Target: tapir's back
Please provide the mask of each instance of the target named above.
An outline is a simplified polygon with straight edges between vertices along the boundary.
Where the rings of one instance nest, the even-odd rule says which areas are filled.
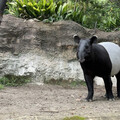
[[[111,76],[115,75],[116,74],[120,71],[120,48],[117,44],[110,42],[102,42],[98,44],[102,45],[104,48],[105,48],[109,55],[112,65]]]

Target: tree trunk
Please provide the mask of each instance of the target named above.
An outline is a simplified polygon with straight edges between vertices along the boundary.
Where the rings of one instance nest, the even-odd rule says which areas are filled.
[[[3,14],[7,0],[0,0],[0,25],[1,23]]]

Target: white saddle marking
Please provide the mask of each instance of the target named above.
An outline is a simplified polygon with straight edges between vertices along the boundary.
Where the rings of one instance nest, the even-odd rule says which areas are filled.
[[[120,71],[120,48],[117,44],[110,42],[102,42],[98,44],[102,45],[104,48],[105,48],[109,55],[112,65],[111,76],[115,75],[116,74]]]

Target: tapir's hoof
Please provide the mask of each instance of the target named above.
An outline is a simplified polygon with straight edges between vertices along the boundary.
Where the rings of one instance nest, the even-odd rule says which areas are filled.
[[[111,101],[115,101],[115,99],[113,98],[111,98],[107,100]]]
[[[93,99],[87,99],[87,98],[83,101],[88,102],[93,102]]]

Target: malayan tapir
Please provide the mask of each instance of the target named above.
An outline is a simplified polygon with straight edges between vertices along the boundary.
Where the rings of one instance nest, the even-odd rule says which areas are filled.
[[[120,48],[117,44],[110,42],[105,42],[97,43],[97,36],[95,36],[95,35],[88,39],[81,39],[78,35],[74,35],[73,37],[75,42],[78,44],[77,55],[78,61],[79,61],[83,71],[85,80],[87,85],[88,90],[88,94],[86,99],[87,101],[91,101],[93,100],[94,88],[94,84],[93,80],[95,76],[98,76],[103,78],[105,86],[106,92],[106,96],[108,100],[114,100],[114,97],[112,91],[112,85],[111,76],[113,76],[115,75],[117,79],[117,97],[120,98]]]

